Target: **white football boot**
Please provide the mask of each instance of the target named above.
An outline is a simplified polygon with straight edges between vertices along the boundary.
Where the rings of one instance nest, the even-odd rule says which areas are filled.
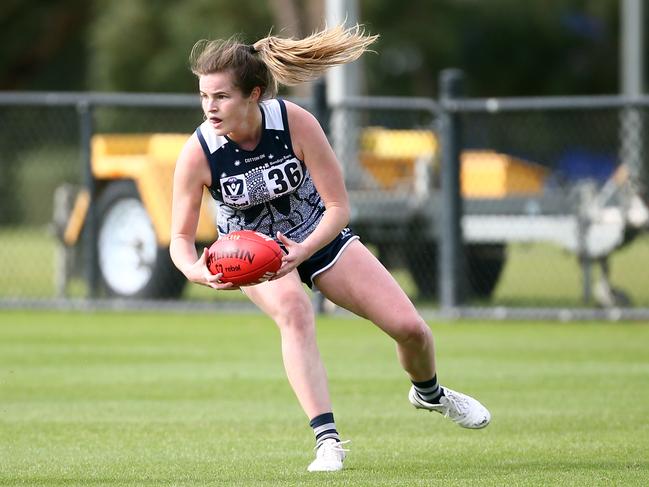
[[[316,458],[308,467],[308,472],[320,472],[324,471],[329,472],[342,470],[345,457],[348,450],[343,448],[343,445],[350,441],[340,442],[332,438],[329,438],[322,441],[316,451]]]
[[[425,401],[418,395],[413,385],[409,392],[409,400],[415,408],[438,412],[464,428],[478,429],[486,427],[489,423],[491,418],[489,411],[477,400],[469,396],[452,390],[443,386],[444,394],[440,399],[440,404],[432,404]]]

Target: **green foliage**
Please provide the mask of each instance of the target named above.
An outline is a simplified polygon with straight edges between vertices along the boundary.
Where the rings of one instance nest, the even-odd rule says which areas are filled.
[[[85,27],[89,19],[90,2],[83,0],[5,0],[0,7],[0,42],[3,47],[0,51],[0,89],[73,90],[85,89],[85,67],[87,58],[85,48]]]
[[[191,0],[180,2],[172,0],[136,0],[125,2],[97,0],[94,17],[89,29],[90,59],[90,84],[95,89],[113,91],[192,92],[197,89],[193,74],[188,69],[188,55],[195,42],[202,38],[217,38],[228,37],[243,32],[252,40],[264,35],[271,27],[268,21],[269,15],[264,2],[245,0],[238,1],[236,9],[228,0]]]
[[[40,196],[36,198],[18,198],[18,204],[20,208],[21,224],[28,222],[32,224],[49,224],[52,220],[54,195],[56,188],[64,182],[79,184],[81,179],[81,168],[79,149],[74,146],[42,146],[36,145],[32,150],[21,153],[18,163],[18,176],[15,181],[17,194],[34,194]]]
[[[473,96],[500,96],[562,94],[610,93],[617,91],[617,16],[618,3],[614,0],[600,0],[593,2],[574,0],[560,2],[504,0],[486,1],[440,1],[416,0],[400,4],[397,21],[393,3],[377,0],[364,0],[363,4],[363,20],[382,36],[378,48],[379,56],[368,56],[367,61],[371,74],[368,78],[371,93],[437,96],[437,75],[443,68],[456,67],[465,71],[469,85],[466,91]]]
[[[54,188],[65,181],[76,182],[81,178],[81,164],[78,143],[78,116],[74,108],[45,107],[41,106],[24,107],[0,106],[0,225],[13,224],[40,224],[51,220]]]
[[[436,96],[438,71],[448,67],[459,67],[467,73],[468,93],[475,96],[547,95],[613,93],[618,91],[618,32],[619,2],[615,0],[565,0],[561,2],[505,0],[482,1],[416,0],[396,4],[383,0],[359,0],[360,20],[381,37],[376,49],[378,54],[364,57],[369,94]],[[195,82],[187,66],[188,52],[199,38],[220,38],[242,33],[251,42],[271,32],[295,31],[294,26],[281,24],[285,7],[293,3],[296,10],[318,10],[307,6],[324,0],[288,0],[284,2],[249,0],[184,0],[180,2],[169,0],[32,0],[24,2],[7,0],[0,9],[0,42],[9,48],[0,51],[0,88],[58,90],[80,89],[187,93],[195,91]],[[649,9],[645,9],[645,24],[649,23]]]
[[[344,438],[353,440],[345,471],[326,475],[306,473],[306,467],[313,455],[313,435],[284,375],[277,329],[265,316],[249,314],[90,313],[9,312],[0,312],[0,437],[8,440],[0,442],[0,485],[46,486],[323,486],[451,486],[646,485],[649,478],[646,409],[649,393],[646,386],[648,326],[629,324],[467,323],[431,324],[437,341],[439,376],[442,383],[476,396],[490,408],[494,420],[486,430],[465,431],[436,414],[414,410],[407,401],[408,380],[398,365],[392,341],[375,328],[358,319],[326,318],[319,319],[319,346],[328,371],[337,424]]]

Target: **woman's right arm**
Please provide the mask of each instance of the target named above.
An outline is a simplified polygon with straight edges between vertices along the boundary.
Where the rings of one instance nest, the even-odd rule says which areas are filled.
[[[229,284],[222,284],[218,282],[220,275],[212,275],[206,267],[207,249],[203,249],[200,257],[196,251],[195,237],[199,218],[203,192],[203,187],[211,185],[211,174],[201,146],[195,133],[185,144],[178,158],[174,173],[173,187],[170,255],[174,264],[190,281],[217,289],[226,289],[233,286]]]

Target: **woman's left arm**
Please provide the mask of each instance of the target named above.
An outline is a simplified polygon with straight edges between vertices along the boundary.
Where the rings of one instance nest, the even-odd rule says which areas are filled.
[[[302,242],[298,244],[279,234],[278,238],[282,241],[289,251],[288,255],[284,257],[284,264],[276,277],[280,277],[289,272],[298,265],[334,239],[349,222],[350,211],[348,198],[341,167],[318,121],[311,113],[292,103],[285,101],[286,105],[292,144],[295,155],[305,163],[323,202],[326,210],[322,219],[313,232]]]

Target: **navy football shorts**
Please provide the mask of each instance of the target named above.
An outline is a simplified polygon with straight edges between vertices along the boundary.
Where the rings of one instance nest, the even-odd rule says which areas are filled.
[[[348,228],[344,228],[330,243],[316,252],[307,260],[300,264],[297,268],[301,281],[311,288],[313,287],[313,280],[316,276],[330,268],[337,262],[345,248],[353,241],[360,238]]]

